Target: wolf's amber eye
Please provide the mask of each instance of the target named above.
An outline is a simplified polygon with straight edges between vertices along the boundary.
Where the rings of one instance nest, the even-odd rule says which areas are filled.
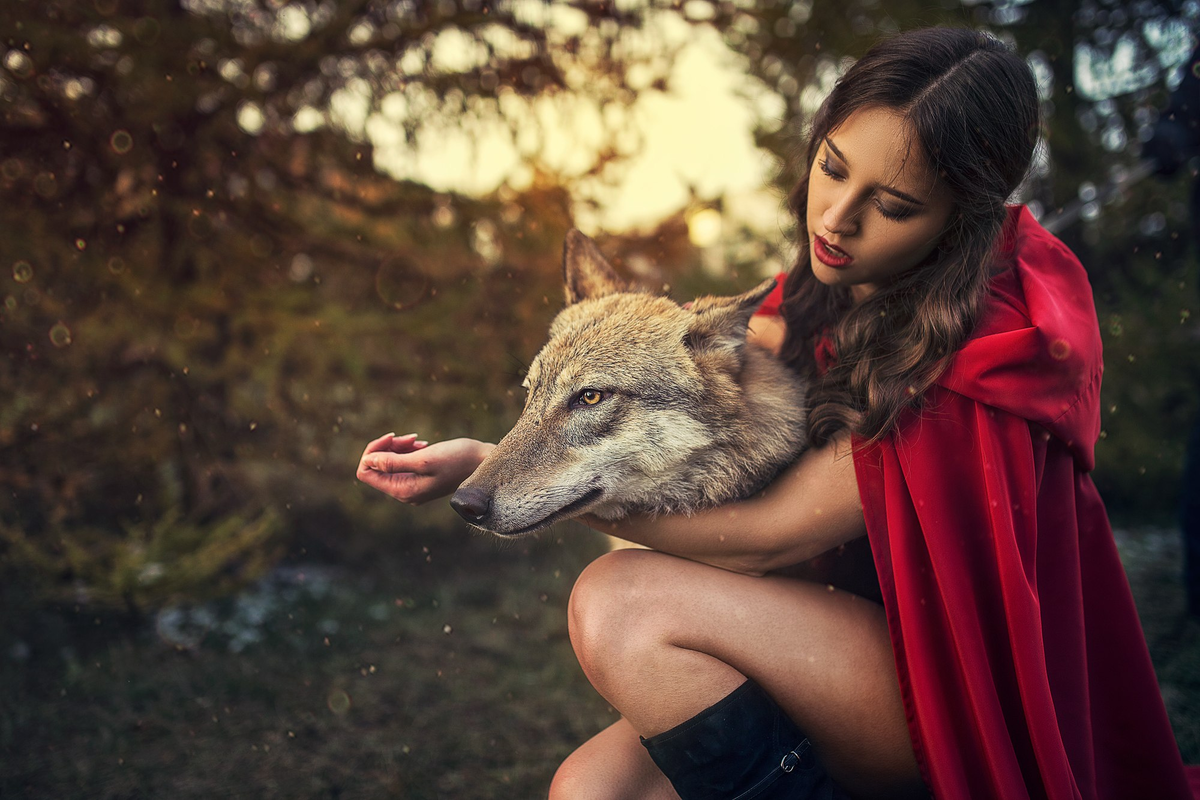
[[[603,393],[598,390],[592,389],[584,389],[576,398],[576,405],[580,405],[593,406],[600,402],[603,398]]]

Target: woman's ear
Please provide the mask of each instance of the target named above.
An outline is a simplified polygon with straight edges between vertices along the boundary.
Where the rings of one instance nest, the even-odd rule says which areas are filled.
[[[581,301],[615,293],[629,291],[627,284],[619,278],[593,241],[577,229],[570,229],[566,235],[563,251],[563,267],[566,302],[569,306]]]
[[[747,336],[749,321],[756,310],[776,286],[775,279],[767,279],[751,290],[737,296],[709,296],[698,298],[692,302],[691,309],[695,315],[684,336],[684,345],[694,352],[712,352],[725,351],[732,355],[739,356]]]

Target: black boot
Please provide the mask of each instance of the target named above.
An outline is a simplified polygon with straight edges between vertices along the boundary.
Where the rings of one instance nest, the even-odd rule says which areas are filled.
[[[748,680],[729,695],[694,717],[667,731],[642,741],[653,760],[668,778],[682,800],[837,800],[844,796],[835,786],[819,762],[809,741],[777,704],[754,682]]]

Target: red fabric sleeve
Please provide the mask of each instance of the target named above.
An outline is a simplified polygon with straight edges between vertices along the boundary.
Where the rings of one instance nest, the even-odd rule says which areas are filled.
[[[912,414],[879,444],[855,443],[855,464],[869,537],[878,572],[912,741],[925,779],[938,800],[972,800],[1168,798],[1186,800],[1192,797],[1103,506],[1089,478],[1077,465],[1066,445],[1037,425],[935,385],[920,416]]]

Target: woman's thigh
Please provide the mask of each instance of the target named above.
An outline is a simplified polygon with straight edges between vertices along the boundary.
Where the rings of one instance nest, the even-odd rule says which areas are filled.
[[[892,795],[905,786],[920,786],[899,689],[883,607],[849,593],[793,578],[745,576],[652,551],[627,550],[610,553],[588,567],[575,586],[570,607],[572,641],[590,680],[642,735],[652,735],[691,716],[720,699],[745,676],[757,681],[799,725],[816,747],[830,773],[849,790]]]

